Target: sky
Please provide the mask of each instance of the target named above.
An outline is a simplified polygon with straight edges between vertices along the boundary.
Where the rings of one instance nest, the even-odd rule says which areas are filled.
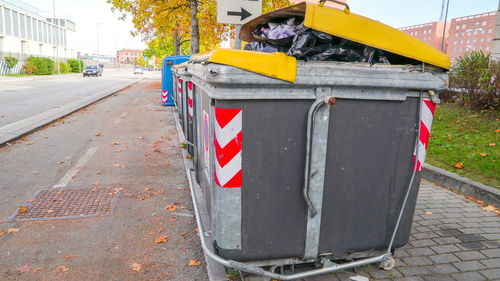
[[[96,24],[100,22],[99,29],[99,53],[111,55],[115,54],[117,48],[145,49],[145,45],[139,38],[135,38],[130,35],[133,26],[129,17],[124,21],[118,19],[119,14],[111,12],[111,5],[106,3],[106,0],[55,0],[56,13],[66,13],[71,15],[76,19],[77,38],[81,38],[77,48],[84,53],[96,53],[97,49],[96,37],[97,29]],[[348,0],[352,12],[374,19],[395,27],[400,27],[436,21],[440,18],[442,0]],[[500,0],[451,0],[447,19],[497,10]],[[43,10],[51,12],[53,0],[22,0],[25,2]]]

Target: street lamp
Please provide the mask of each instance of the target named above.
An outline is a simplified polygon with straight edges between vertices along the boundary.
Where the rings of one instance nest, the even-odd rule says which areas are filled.
[[[60,70],[59,55],[59,35],[55,43],[56,45],[56,63],[59,76],[61,74]],[[56,22],[56,15],[55,0],[53,0],[53,19],[52,23],[56,25],[57,26],[55,22]]]

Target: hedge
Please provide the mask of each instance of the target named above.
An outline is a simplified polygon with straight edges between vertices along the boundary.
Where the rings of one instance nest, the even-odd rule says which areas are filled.
[[[68,63],[71,69],[71,72],[77,73],[81,73],[83,70],[83,66],[84,64],[82,60],[74,59],[67,59],[67,63]]]
[[[53,73],[54,71],[54,61],[48,58],[31,56],[26,59],[26,63],[24,63],[29,65],[29,67],[34,66],[35,70],[34,74],[39,75],[49,75]],[[23,68],[26,70],[26,67]]]

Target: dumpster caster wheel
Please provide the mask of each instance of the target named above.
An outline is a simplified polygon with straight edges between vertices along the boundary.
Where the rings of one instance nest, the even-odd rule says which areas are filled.
[[[381,262],[380,267],[381,268],[384,270],[388,271],[392,270],[395,266],[395,261],[393,257],[391,257],[385,261]]]

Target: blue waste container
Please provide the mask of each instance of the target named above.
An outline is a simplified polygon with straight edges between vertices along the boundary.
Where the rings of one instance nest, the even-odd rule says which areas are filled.
[[[165,106],[170,106],[174,105],[173,95],[172,66],[185,62],[189,60],[189,56],[170,56],[164,58],[163,62],[162,73],[162,77],[161,100],[161,104]]]

